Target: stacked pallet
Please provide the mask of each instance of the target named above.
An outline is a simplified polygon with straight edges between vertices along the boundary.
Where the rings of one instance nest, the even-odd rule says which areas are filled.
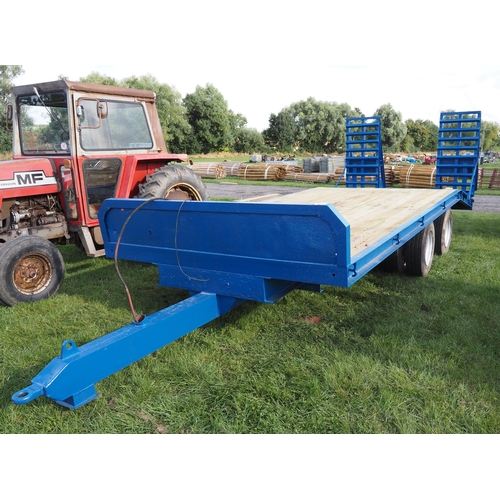
[[[323,173],[314,173],[292,172],[287,172],[285,179],[295,181],[301,182],[316,183],[329,183],[332,179],[332,175]]]
[[[340,156],[324,155],[322,156],[315,156],[308,158],[303,158],[303,168],[304,172],[309,173],[319,172],[322,173],[334,173],[338,170],[342,171],[345,165],[345,156]]]
[[[303,171],[306,173],[310,173],[319,172],[320,170],[320,158],[318,157],[312,157],[308,158],[304,158],[303,161]]]
[[[220,179],[226,177],[226,171],[223,166],[219,163],[209,162],[198,162],[188,166],[190,168],[201,177],[204,178]]]
[[[283,165],[277,164],[241,164],[238,170],[238,178],[244,180],[269,180],[276,181],[283,180],[286,175],[286,169]]]

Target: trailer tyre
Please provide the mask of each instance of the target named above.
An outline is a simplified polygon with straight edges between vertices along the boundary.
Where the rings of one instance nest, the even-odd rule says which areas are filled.
[[[445,254],[449,249],[451,244],[453,224],[452,218],[452,214],[451,210],[448,210],[442,215],[434,222],[435,226],[435,254],[440,255]]]
[[[51,242],[38,236],[28,235],[7,241],[0,246],[0,301],[6,305],[12,306],[22,302],[32,302],[47,298],[55,294],[59,289],[63,281],[65,270],[64,261],[60,252]]]
[[[164,166],[146,178],[145,182],[139,185],[139,191],[138,198],[162,198],[170,200],[189,200],[202,201],[209,200],[205,185],[203,183],[200,176],[187,167],[173,166]]]
[[[385,271],[389,272],[393,272],[406,273],[406,248],[407,247],[403,246],[399,248],[383,261],[382,260],[381,266]]]
[[[414,276],[425,276],[429,273],[432,263],[435,246],[435,228],[433,223],[431,223],[410,240],[407,244],[407,266],[406,264],[407,273]]]

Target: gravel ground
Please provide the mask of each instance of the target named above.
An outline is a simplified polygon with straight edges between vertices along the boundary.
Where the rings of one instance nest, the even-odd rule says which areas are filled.
[[[282,195],[300,191],[308,188],[303,188],[279,186],[265,186],[241,185],[229,183],[205,183],[210,198],[219,198],[242,199],[273,194],[278,194]],[[500,214],[500,196],[474,195],[473,212],[482,212]]]
[[[484,212],[489,213],[500,214],[500,196],[496,196],[494,195],[490,196],[486,195],[474,195],[473,212]]]

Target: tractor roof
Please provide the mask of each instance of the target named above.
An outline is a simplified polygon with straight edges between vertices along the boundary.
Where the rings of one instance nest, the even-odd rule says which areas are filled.
[[[47,82],[13,87],[11,92],[15,95],[31,94],[35,86],[39,92],[43,92],[57,90],[66,90],[102,94],[125,96],[138,98],[142,100],[155,101],[156,95],[153,91],[118,87],[99,84],[61,80]]]

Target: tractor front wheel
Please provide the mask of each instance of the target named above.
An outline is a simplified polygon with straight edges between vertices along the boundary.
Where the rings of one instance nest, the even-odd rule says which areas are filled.
[[[204,201],[209,199],[205,186],[202,181],[200,176],[187,167],[173,166],[164,166],[146,178],[145,182],[139,185],[139,191],[138,198],[161,198],[169,200],[178,200],[182,201],[187,200]]]
[[[38,236],[28,235],[19,237],[1,244],[0,249],[0,301],[9,307],[22,302],[32,302],[48,298],[58,291],[64,278],[65,268],[62,256],[57,248],[49,241]]]

